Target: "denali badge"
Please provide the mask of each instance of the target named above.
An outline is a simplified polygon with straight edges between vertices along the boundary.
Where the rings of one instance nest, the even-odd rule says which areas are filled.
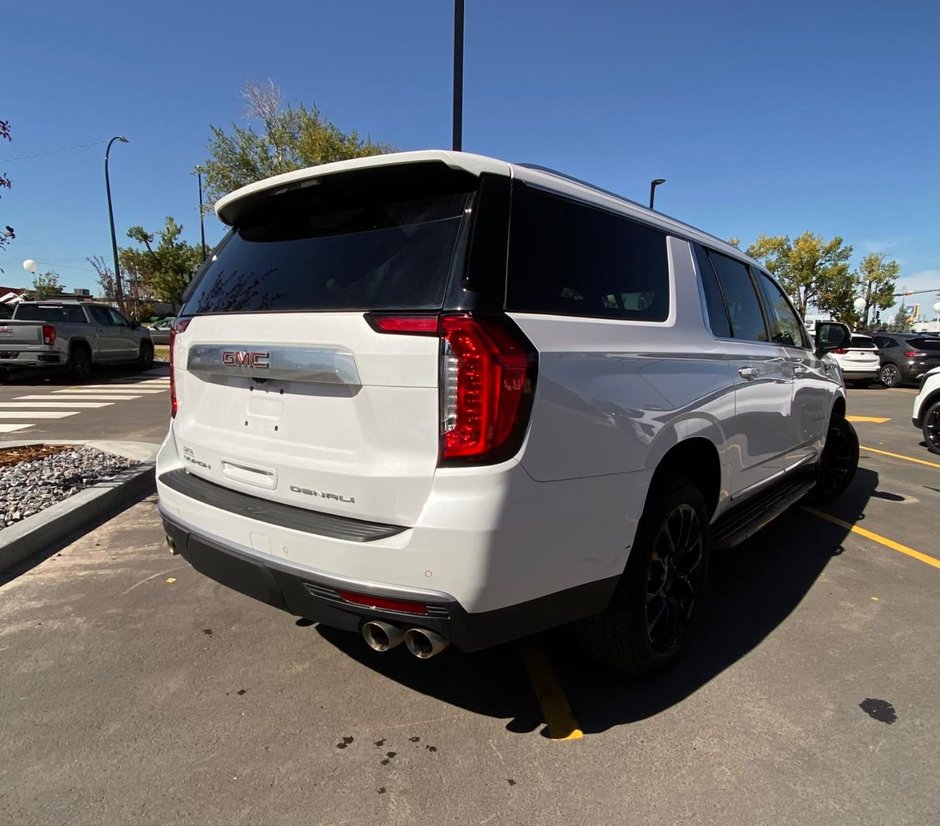
[[[221,351],[221,357],[222,363],[227,366],[252,367],[250,368],[267,369],[270,367],[270,352],[242,351]]]
[[[290,490],[296,493],[300,493],[311,496],[326,499],[338,501],[344,503],[355,504],[355,497],[348,497],[334,493],[319,491],[292,485],[290,485]]]

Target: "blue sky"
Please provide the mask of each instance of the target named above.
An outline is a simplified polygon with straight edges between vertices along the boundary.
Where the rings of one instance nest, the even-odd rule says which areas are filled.
[[[906,289],[940,289],[939,6],[934,0],[758,3],[673,0],[665,3],[466,0],[464,149],[510,160],[545,164],[644,202],[651,177],[668,179],[656,194],[659,209],[722,237],[738,236],[746,245],[760,233],[841,235],[857,255],[882,250],[900,263]],[[210,126],[244,121],[243,82],[272,79],[291,103],[315,104],[345,131],[354,129],[404,150],[451,146],[452,1],[446,0],[249,3],[119,3],[47,1],[4,9],[2,119],[11,121],[14,143],[0,146],[0,167],[15,183],[0,199],[0,222],[14,225],[18,237],[0,256],[0,284],[29,286],[21,261],[33,257],[42,269],[56,269],[66,287],[97,287],[87,256],[111,256],[103,170],[105,142],[124,133],[131,143],[113,146],[110,168],[119,245],[131,224],[155,230],[172,214],[193,242],[199,237],[196,181],[190,170],[205,159]],[[221,238],[221,224],[207,218],[207,242]],[[932,293],[919,297],[925,307],[937,299]]]

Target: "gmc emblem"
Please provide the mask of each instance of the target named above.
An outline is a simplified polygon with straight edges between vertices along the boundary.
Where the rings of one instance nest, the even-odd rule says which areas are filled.
[[[222,351],[221,356],[222,363],[227,366],[250,367],[248,368],[267,369],[270,367],[270,352],[240,351]]]

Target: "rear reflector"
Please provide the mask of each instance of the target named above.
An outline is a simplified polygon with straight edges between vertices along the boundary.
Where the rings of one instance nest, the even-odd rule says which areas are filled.
[[[366,320],[377,332],[397,334],[428,335],[438,335],[439,320],[437,315],[417,315],[413,316],[366,314]]]
[[[427,615],[427,606],[421,603],[340,590],[339,594],[343,600],[349,603],[373,608],[419,615]]]

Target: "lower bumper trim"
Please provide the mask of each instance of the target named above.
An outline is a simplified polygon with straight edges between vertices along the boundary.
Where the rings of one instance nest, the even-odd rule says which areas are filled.
[[[340,596],[336,578],[325,579],[285,564],[264,561],[189,530],[163,513],[164,528],[179,552],[197,571],[227,587],[292,614],[343,630],[357,632],[366,620],[382,620],[401,626],[417,626],[435,631],[464,651],[474,651],[517,639],[603,611],[610,599],[620,577],[614,577],[585,584],[493,611],[470,613],[455,599],[442,594],[439,599],[430,599],[426,593],[416,592],[409,598],[428,606],[427,615],[409,614],[348,603]],[[349,583],[349,590],[362,590],[361,583]],[[405,595],[397,587],[391,594],[400,599]]]

